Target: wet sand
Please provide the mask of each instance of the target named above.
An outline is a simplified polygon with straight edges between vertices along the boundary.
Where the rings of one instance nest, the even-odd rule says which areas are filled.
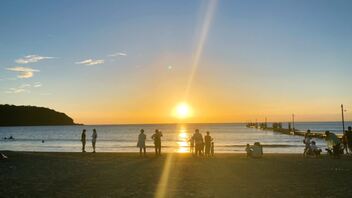
[[[306,159],[296,154],[274,154],[266,155],[261,159],[248,159],[242,154],[219,154],[210,159],[195,158],[188,154],[165,154],[161,157],[156,158],[151,154],[145,158],[140,158],[137,153],[58,153],[12,152],[3,151],[10,159],[0,161],[0,197],[144,197],[274,197],[352,197],[352,157],[344,157],[340,159],[332,159],[327,156],[323,156],[319,159],[311,158]]]

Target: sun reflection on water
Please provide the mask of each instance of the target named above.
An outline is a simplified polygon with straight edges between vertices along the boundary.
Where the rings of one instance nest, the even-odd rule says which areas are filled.
[[[177,152],[180,153],[185,153],[189,152],[189,136],[186,130],[187,129],[181,128],[179,131],[178,135],[178,139],[177,144],[178,145]]]

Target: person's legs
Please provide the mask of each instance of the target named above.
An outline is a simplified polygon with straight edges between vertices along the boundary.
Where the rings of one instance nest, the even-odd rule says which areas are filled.
[[[333,153],[334,157],[339,157],[340,151],[340,145],[338,144],[339,145],[335,145],[333,148]]]
[[[146,147],[144,146],[143,148],[144,152],[144,156],[146,156]]]
[[[350,154],[352,151],[352,142],[350,143],[348,143],[348,147]]]
[[[347,155],[348,153],[348,147],[347,143],[343,143],[344,149],[346,153]]]
[[[161,155],[161,144],[159,144],[158,151],[158,155]]]
[[[141,157],[142,155],[142,147],[139,147],[139,153]]]
[[[95,148],[96,142],[92,142],[93,151],[95,154]]]
[[[206,145],[205,150],[205,154],[208,158],[210,155],[210,144],[208,145]]]
[[[85,146],[86,142],[84,141],[82,141],[82,152],[85,152]]]

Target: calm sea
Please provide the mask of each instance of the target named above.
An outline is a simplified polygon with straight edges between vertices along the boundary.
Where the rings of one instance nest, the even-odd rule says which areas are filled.
[[[24,127],[0,127],[0,150],[25,151],[73,152],[81,152],[81,146],[80,137],[82,129],[87,129],[87,151],[92,151],[90,141],[92,131],[95,127],[98,133],[97,148],[97,152],[138,152],[136,146],[138,134],[140,129],[144,129],[147,136],[147,144],[149,152],[153,151],[152,147],[153,143],[151,139],[154,130],[159,128],[163,133],[162,144],[164,152],[189,152],[189,143],[187,141],[197,127],[204,135],[206,131],[210,131],[215,143],[215,152],[220,153],[235,153],[244,152],[244,147],[247,143],[252,144],[257,141],[261,142],[264,146],[264,152],[269,153],[302,153],[304,146],[302,142],[304,137],[285,135],[268,131],[263,131],[250,128],[246,128],[244,124],[158,124],[156,125],[98,125],[94,126],[90,125],[80,126],[46,126]],[[342,126],[340,122],[303,122],[294,124],[297,129],[303,130],[322,131],[329,130],[336,133],[342,133]],[[325,141],[316,139],[318,146],[325,147]],[[12,136],[16,139],[14,140],[5,140],[2,138]],[[352,122],[347,122],[345,126],[352,126]]]

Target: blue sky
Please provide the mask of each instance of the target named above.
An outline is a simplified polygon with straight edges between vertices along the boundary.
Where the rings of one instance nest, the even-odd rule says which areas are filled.
[[[198,45],[209,1],[201,0],[159,1],[135,1],[131,0],[119,1],[52,1],[48,0],[26,1],[11,0],[0,2],[0,103],[20,104],[45,106],[66,112],[80,122],[91,123],[174,122],[167,113],[172,106],[182,99],[192,65],[195,51]],[[352,41],[352,1],[308,0],[289,0],[251,1],[219,0],[216,5],[199,63],[192,84],[191,96],[188,100],[199,114],[189,121],[217,122],[244,121],[256,118],[271,117],[276,120],[287,120],[290,113],[295,112],[304,120],[338,120],[339,105],[343,103],[352,110],[352,93],[347,89],[351,83]],[[157,115],[148,115],[153,111]]]

